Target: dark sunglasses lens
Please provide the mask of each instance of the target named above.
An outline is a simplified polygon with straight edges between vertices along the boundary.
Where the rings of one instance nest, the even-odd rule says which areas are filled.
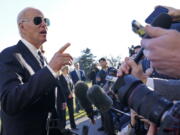
[[[47,26],[51,25],[50,24],[50,20],[48,18],[44,18],[44,20]]]
[[[40,17],[34,17],[34,24],[37,25],[41,24],[42,22],[42,18]]]

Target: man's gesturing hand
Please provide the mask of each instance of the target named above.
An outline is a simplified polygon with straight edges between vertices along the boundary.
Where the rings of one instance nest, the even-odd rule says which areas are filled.
[[[62,66],[67,65],[71,65],[72,63],[73,58],[72,57],[70,54],[66,53],[63,52],[70,46],[70,43],[67,43],[55,53],[53,57],[49,63],[49,65],[53,70],[54,71],[56,72],[60,70]]]

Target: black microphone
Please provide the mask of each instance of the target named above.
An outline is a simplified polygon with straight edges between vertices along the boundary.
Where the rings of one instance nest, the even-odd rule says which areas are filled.
[[[111,98],[104,92],[103,88],[102,88],[98,85],[94,85],[90,88],[89,89],[87,93],[87,96],[91,103],[92,103],[100,110],[98,111],[105,112],[109,110],[111,110],[115,112],[123,114],[127,116],[130,116],[130,114],[122,111],[113,107],[113,102]]]
[[[76,83],[75,88],[75,95],[78,99],[81,105],[84,109],[86,112],[88,116],[92,121],[93,124],[94,120],[94,113],[92,105],[88,99],[87,96],[88,86],[85,82],[81,81],[80,81]]]
[[[87,96],[90,102],[95,105],[98,109],[99,110],[102,112],[108,111],[112,106],[113,105],[113,101],[112,100],[99,85],[93,85],[87,92]]]

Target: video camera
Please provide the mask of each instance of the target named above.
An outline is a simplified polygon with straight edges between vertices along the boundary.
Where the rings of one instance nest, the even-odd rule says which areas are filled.
[[[112,67],[110,69],[109,67],[108,74],[107,74],[105,79],[106,81],[106,82],[104,86],[103,87],[103,88],[109,96],[111,96],[112,99],[112,94],[111,89],[114,83],[117,79],[116,74],[117,76],[117,69]]]

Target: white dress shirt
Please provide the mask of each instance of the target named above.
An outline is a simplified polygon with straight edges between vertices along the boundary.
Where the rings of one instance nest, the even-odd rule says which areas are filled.
[[[21,40],[33,55],[37,60],[43,69],[41,62],[40,61],[40,56],[38,55],[38,51],[39,51],[41,50],[36,48],[36,47],[26,40],[22,38]],[[47,67],[54,77],[57,78],[58,77],[58,73],[54,72],[50,66],[49,67],[48,63],[45,62],[45,66],[47,66]]]
[[[80,70],[75,69],[76,72],[79,79],[80,81],[81,79],[81,77]]]

